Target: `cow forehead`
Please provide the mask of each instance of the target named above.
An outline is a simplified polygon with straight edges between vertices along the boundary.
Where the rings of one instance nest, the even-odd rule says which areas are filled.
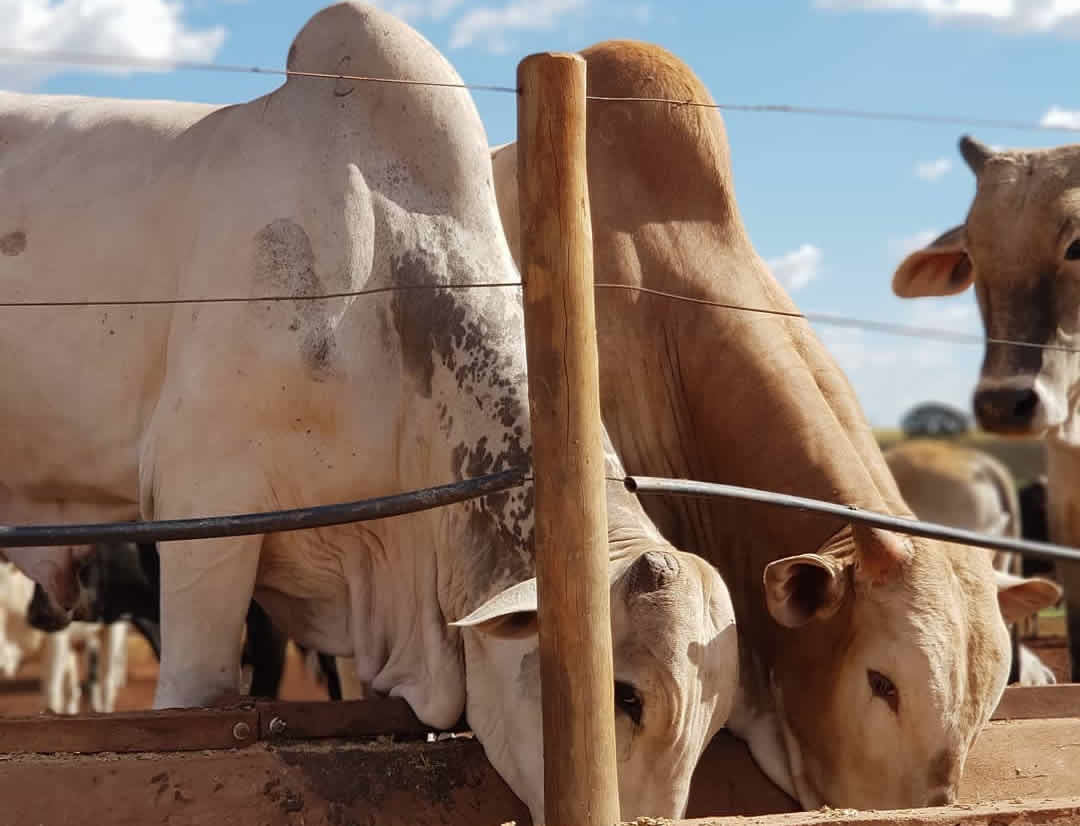
[[[627,658],[660,663],[666,668],[697,668],[707,671],[728,666],[716,647],[716,642],[735,622],[734,613],[726,587],[713,568],[689,554],[679,554],[681,564],[678,576],[660,591],[624,599],[621,588],[612,595],[620,603],[612,615],[617,617],[614,629],[616,646]]]
[[[996,257],[1012,255],[1031,255],[1034,250],[1057,239],[1064,222],[1074,217],[1080,219],[1080,147],[1068,147],[1061,151],[1003,153],[993,157],[979,174],[976,193],[967,220],[968,243],[976,257],[981,252],[991,253]]]

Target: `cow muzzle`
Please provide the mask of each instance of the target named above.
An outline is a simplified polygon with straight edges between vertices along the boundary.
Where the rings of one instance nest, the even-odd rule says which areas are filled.
[[[52,599],[40,584],[35,584],[33,595],[27,609],[27,620],[30,626],[39,630],[47,632],[54,632],[59,631],[67,627],[73,619],[74,610],[65,609]]]
[[[1027,434],[1044,427],[1045,418],[1042,399],[1033,381],[1003,384],[995,383],[990,386],[980,386],[974,394],[973,405],[978,424],[985,430],[1002,434]]]

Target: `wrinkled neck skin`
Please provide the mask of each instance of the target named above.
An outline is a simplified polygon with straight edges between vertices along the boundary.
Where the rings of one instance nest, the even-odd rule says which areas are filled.
[[[712,481],[780,491],[909,516],[847,380],[802,320],[712,308],[628,291],[601,289],[598,302],[602,404],[607,427],[629,473]],[[662,532],[676,546],[703,556],[718,567],[731,592],[740,631],[740,680],[736,706],[727,726],[749,742],[758,762],[776,783],[794,796],[790,769],[778,755],[786,754],[771,679],[779,627],[767,612],[762,583],[763,569],[773,559],[815,551],[841,525],[834,520],[732,500],[642,496],[643,504]],[[640,222],[621,232],[595,235],[598,282],[613,281],[744,306],[796,310],[759,260],[735,215],[723,221]]]

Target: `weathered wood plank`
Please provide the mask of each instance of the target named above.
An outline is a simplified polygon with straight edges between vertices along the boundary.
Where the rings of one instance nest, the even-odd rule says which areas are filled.
[[[1036,823],[1042,826],[1064,826],[1080,823],[1080,796],[1066,799],[1046,800],[1019,800],[978,805],[962,804],[944,807],[893,811],[875,811],[831,810],[752,817],[726,817],[674,822],[668,826],[826,826],[891,826],[896,823],[902,826],[1013,826],[1029,826]]]
[[[478,742],[458,740],[439,743],[350,743],[326,740],[318,743],[259,744],[239,749],[137,754],[16,755],[0,759],[0,796],[5,826],[84,826],[88,823],[135,826],[151,823],[174,823],[189,826],[341,826],[355,822],[379,826],[474,826],[515,821],[520,826],[529,826],[528,813],[489,765]],[[740,742],[722,736],[711,746],[696,775],[688,817],[712,817],[697,826],[813,826],[826,823],[871,826],[888,823],[925,824],[1052,824],[1080,822],[1080,718],[1063,720],[1016,720],[991,723],[972,750],[961,787],[961,806],[903,812],[846,814],[837,810],[734,820],[716,817],[730,814],[760,815],[783,808],[785,799],[761,775]],[[1032,812],[1027,820],[1019,819],[1020,811]]]
[[[0,759],[0,799],[4,800],[0,821],[9,826],[85,826],[92,823],[113,826],[144,826],[153,822],[192,826],[336,826],[362,823],[368,826],[496,826],[510,820],[529,826],[528,813],[486,761],[478,743],[458,741],[434,744],[329,743],[272,747],[262,744],[243,749],[202,752],[125,755],[29,755]]]
[[[355,738],[387,736],[422,738],[435,730],[419,721],[405,701],[398,698],[387,698],[361,701],[325,702],[256,701],[262,739],[278,741],[329,738]],[[467,730],[462,721],[452,731]]]
[[[258,740],[258,714],[252,706],[230,709],[192,709],[65,716],[44,715],[0,719],[0,754],[67,752],[97,753],[104,752],[185,751],[228,748],[250,745]]]
[[[1060,798],[1080,796],[1080,718],[994,721],[984,729],[969,754],[959,792],[960,802],[970,803],[1019,798]],[[767,779],[753,761],[745,744],[722,732],[710,743],[695,772],[687,813],[690,818],[729,815],[756,815],[794,811],[798,806]]]
[[[995,720],[1022,719],[1038,719],[1080,717],[1080,684],[1063,684],[1044,686],[1012,686],[1006,689],[1002,699],[991,718]]]

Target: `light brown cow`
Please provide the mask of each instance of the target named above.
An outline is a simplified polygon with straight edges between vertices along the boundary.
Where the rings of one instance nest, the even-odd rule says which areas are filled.
[[[1080,359],[1076,351],[1080,326],[1080,144],[1041,150],[994,151],[968,136],[960,140],[960,152],[976,177],[976,192],[964,224],[948,231],[923,249],[909,255],[894,273],[893,291],[903,298],[960,293],[974,283],[987,338],[986,352],[974,398],[975,414],[982,428],[1001,433],[1042,435],[1046,438],[1048,470],[1048,514],[1051,539],[1062,544],[1080,547],[1080,497],[1074,494],[1080,480],[1080,418],[1077,413],[1080,390]],[[1060,564],[1065,590],[1073,681],[1080,681],[1080,564]]]
[[[619,287],[597,289],[603,415],[629,472],[744,484],[910,516],[847,380],[804,321],[687,303],[629,288],[641,287],[714,302],[791,312],[797,310],[755,251],[738,214],[723,122],[716,110],[660,103],[593,101],[588,110],[588,161],[596,279]],[[1009,642],[987,553],[843,524],[831,519],[728,500],[649,497],[644,502],[665,535],[717,563],[731,591],[740,628],[740,692],[729,728],[746,740],[761,768],[805,806],[905,807],[952,801],[970,745],[999,701],[1008,673]],[[620,40],[585,49],[590,94],[708,101],[708,91],[685,64],[659,47]],[[493,159],[501,214],[513,251],[518,250],[514,147],[495,149]],[[1026,588],[1022,583],[1001,593],[1006,602]]]
[[[901,442],[884,451],[884,456],[906,502],[921,519],[984,533],[1019,538],[1022,534],[1021,507],[1012,474],[1005,465],[984,451],[935,439],[914,439]],[[1017,623],[1032,617],[1044,608],[1055,604],[1061,599],[1061,589],[1053,582],[1035,578],[1029,590],[1030,605],[1014,605],[1015,614],[1005,617],[1013,636],[1010,681],[1028,685],[1042,685],[1057,682],[1053,673],[1030,648],[1019,643]],[[999,581],[1020,574],[1021,558],[1018,554],[999,551],[991,553]]]

